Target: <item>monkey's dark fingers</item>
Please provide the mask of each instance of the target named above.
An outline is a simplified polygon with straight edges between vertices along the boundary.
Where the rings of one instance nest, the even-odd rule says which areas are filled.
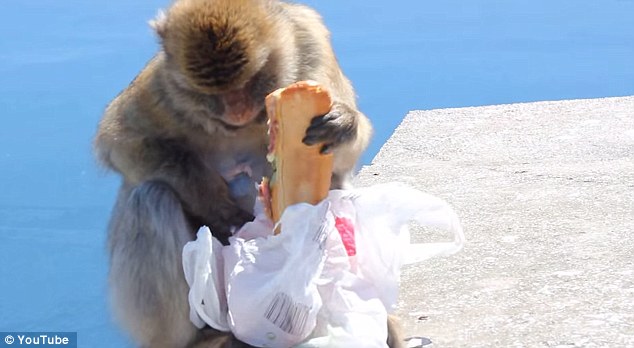
[[[216,208],[219,213],[216,217],[218,225],[228,228],[232,226],[239,228],[246,223],[254,220],[253,214],[242,209],[235,205],[231,202],[226,204],[223,206],[216,206]]]
[[[324,125],[329,122],[333,122],[337,119],[341,117],[340,113],[336,111],[331,111],[330,113],[312,118],[309,127],[320,127]]]
[[[242,210],[240,210],[239,218],[241,222],[245,222],[243,223],[254,221],[255,217],[252,213]]]
[[[231,208],[226,208],[222,210],[222,215],[217,217],[206,224],[212,229],[212,234],[224,245],[228,245],[228,240],[232,233],[233,228],[239,229],[247,222],[254,220],[254,216],[250,213],[236,207]]]
[[[311,125],[307,128],[306,133],[302,141],[307,145],[314,145],[321,142],[325,139],[325,135],[327,135],[327,129],[326,122],[322,122],[324,116],[316,117],[311,121]]]
[[[242,227],[245,223],[249,222],[254,220],[256,218],[251,213],[238,208],[233,215],[228,218],[227,221],[229,224],[238,228]]]
[[[314,145],[320,143],[326,143],[326,149],[322,148],[322,152],[331,150],[327,148],[336,147],[341,144],[353,139],[356,131],[355,127],[356,123],[353,115],[345,114],[333,114],[332,112],[326,115],[314,118],[307,130],[303,142],[308,145]]]
[[[329,154],[333,152],[333,144],[325,144],[321,147],[320,152],[320,154]]]

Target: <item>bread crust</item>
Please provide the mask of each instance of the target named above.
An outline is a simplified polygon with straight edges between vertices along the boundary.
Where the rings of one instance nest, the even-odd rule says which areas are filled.
[[[285,208],[291,205],[303,202],[312,204],[316,204],[325,199],[330,188],[333,165],[333,154],[320,154],[323,144],[305,145],[302,141],[313,117],[327,114],[332,106],[332,100],[328,91],[315,81],[301,81],[284,88],[279,89],[268,95],[266,99],[266,106],[269,119],[269,133],[270,137],[269,154],[273,160],[274,174],[269,183],[270,187],[271,201],[270,216],[274,222],[278,222]]]

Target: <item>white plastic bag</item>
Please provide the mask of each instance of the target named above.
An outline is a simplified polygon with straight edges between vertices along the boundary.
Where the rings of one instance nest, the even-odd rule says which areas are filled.
[[[332,191],[328,198],[333,202],[333,214],[338,217],[342,210],[347,214],[356,216],[355,224],[357,275],[375,285],[386,308],[390,312],[396,307],[401,267],[406,264],[417,263],[436,256],[450,255],[461,250],[464,243],[464,235],[457,215],[445,201],[400,183],[388,183],[346,191]],[[408,224],[414,220],[422,226],[441,228],[451,233],[454,241],[448,242],[411,244]],[[346,205],[347,209],[354,208],[354,213],[345,210],[340,203],[350,199],[352,206]]]
[[[316,207],[308,204],[298,204],[286,209],[281,219],[282,229],[279,235],[247,240],[240,238],[230,238],[230,245],[223,250],[227,288],[228,313],[231,330],[240,340],[255,346],[290,347],[302,341],[309,336],[316,324],[316,318],[322,304],[315,280],[321,272],[325,256],[323,246],[324,234],[330,233],[334,228],[334,221],[328,204],[324,203]]]
[[[300,346],[341,347],[345,346],[386,347],[387,332],[386,327],[387,315],[396,308],[401,265],[417,262],[436,256],[452,254],[460,250],[464,242],[464,236],[457,216],[448,204],[442,200],[398,183],[392,183],[347,191],[341,190],[331,191],[328,198],[335,219],[351,220],[353,237],[344,237],[349,264],[342,264],[336,245],[326,248],[335,254],[327,258],[325,267],[319,280],[324,308],[312,339]],[[453,242],[410,244],[410,236],[407,224],[413,220],[424,226],[431,226],[444,229],[452,233]]]
[[[327,199],[317,205],[300,204],[287,208],[280,221],[282,233],[272,236],[273,224],[261,215],[253,222],[247,224],[231,238],[229,246],[220,247],[207,230],[201,230],[196,241],[188,243],[184,250],[183,261],[187,280],[190,285],[190,302],[192,320],[197,326],[204,322],[217,329],[225,331],[229,329],[241,340],[255,346],[282,347],[336,347],[341,346],[386,347],[387,331],[387,315],[396,305],[401,265],[418,262],[434,256],[453,254],[461,249],[464,238],[457,216],[448,204],[437,198],[397,183],[359,189],[331,191]],[[453,242],[410,244],[407,222],[414,220],[421,225],[442,228],[453,234]]]
[[[187,243],[183,250],[183,265],[185,277],[189,287],[190,319],[196,327],[201,328],[207,324],[221,331],[230,331],[226,315],[228,310],[225,292],[224,261],[222,255],[222,245],[217,239],[213,238],[208,227],[202,227],[198,232],[196,241]]]

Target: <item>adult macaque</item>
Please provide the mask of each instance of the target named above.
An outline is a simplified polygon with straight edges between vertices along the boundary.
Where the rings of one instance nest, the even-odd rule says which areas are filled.
[[[200,225],[209,225],[215,236],[225,243],[233,229],[252,219],[252,207],[257,193],[254,184],[271,171],[266,159],[267,145],[264,97],[274,90],[300,80],[315,80],[329,89],[334,101],[331,112],[313,120],[304,140],[305,144],[326,143],[322,150],[334,152],[333,189],[347,185],[357,160],[369,141],[371,126],[366,117],[356,109],[354,89],[340,70],[330,44],[329,33],[316,12],[304,6],[271,0],[178,0],[152,23],[161,41],[161,49],[126,89],[113,100],[106,110],[95,140],[96,153],[104,165],[122,175],[122,183],[109,227],[110,274],[109,278],[113,307],[119,320],[141,347],[237,347],[246,345],[230,337],[211,330],[197,330],[189,319],[188,289],[182,269],[181,254],[184,244],[193,239]]]

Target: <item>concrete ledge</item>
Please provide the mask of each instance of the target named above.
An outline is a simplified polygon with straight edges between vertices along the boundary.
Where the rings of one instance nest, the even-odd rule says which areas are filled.
[[[453,205],[461,218],[467,239],[466,250],[452,257],[432,260],[403,270],[399,313],[410,336],[425,336],[437,347],[634,347],[634,97],[547,102],[411,112],[369,166],[363,168],[355,181],[358,187],[382,182],[401,181],[445,199]],[[420,241],[435,237],[435,232],[414,229]]]

